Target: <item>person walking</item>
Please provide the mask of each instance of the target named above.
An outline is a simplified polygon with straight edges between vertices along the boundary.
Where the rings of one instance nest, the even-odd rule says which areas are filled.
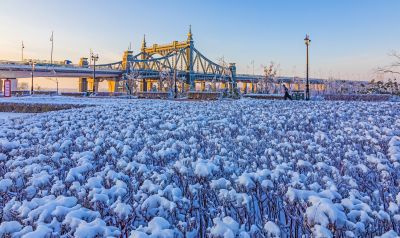
[[[284,95],[284,99],[287,100],[288,99],[292,100],[292,98],[290,94],[289,93],[289,89],[284,85],[286,84],[283,84],[284,90],[285,91]]]

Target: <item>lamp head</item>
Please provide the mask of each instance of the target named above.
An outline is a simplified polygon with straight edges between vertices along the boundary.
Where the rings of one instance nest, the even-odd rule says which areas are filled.
[[[306,36],[304,40],[306,45],[308,46],[310,44],[311,40],[310,41],[309,36],[307,33]]]

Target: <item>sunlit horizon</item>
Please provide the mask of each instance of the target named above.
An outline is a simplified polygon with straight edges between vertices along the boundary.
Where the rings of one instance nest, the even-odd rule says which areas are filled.
[[[399,48],[398,42],[400,31],[396,24],[400,19],[396,11],[400,6],[400,2],[390,1],[337,1],[333,2],[307,1],[291,1],[269,2],[261,1],[245,2],[215,1],[188,2],[183,4],[179,1],[122,1],[117,4],[106,1],[79,1],[57,2],[46,0],[34,1],[12,0],[5,0],[1,2],[0,21],[10,23],[1,25],[2,39],[0,40],[1,60],[21,60],[21,45],[24,41],[24,59],[50,60],[50,35],[54,30],[54,60],[62,61],[67,59],[77,64],[80,57],[88,57],[91,48],[100,55],[99,63],[110,63],[120,61],[125,50],[131,45],[134,52],[139,52],[143,36],[145,33],[148,45],[169,43],[175,40],[184,41],[191,23],[196,47],[212,60],[216,61],[222,57],[229,62],[235,62],[239,73],[262,74],[263,66],[272,61],[279,64],[279,76],[305,77],[305,48],[303,40],[305,34],[310,34],[312,40],[310,48],[310,76],[316,78],[329,78],[353,80],[370,80],[377,77],[374,69],[390,63],[392,59],[387,54]],[[146,15],[147,10],[152,13]]]

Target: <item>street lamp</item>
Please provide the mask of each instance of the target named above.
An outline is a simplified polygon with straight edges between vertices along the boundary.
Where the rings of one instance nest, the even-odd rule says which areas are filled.
[[[95,53],[91,52],[91,60],[92,60],[94,64],[93,73],[93,83],[92,92],[94,95],[95,91],[96,75],[96,60],[97,62],[99,58],[98,54],[93,54]]]
[[[174,70],[174,97],[176,100],[178,92],[177,83],[177,76],[176,67]]]
[[[33,86],[33,80],[34,76],[35,64],[32,60],[31,63],[31,67],[32,65],[31,72],[31,95],[33,95],[33,89],[34,91]]]
[[[304,40],[306,45],[306,100],[310,100],[309,82],[309,47],[311,40],[309,39],[309,35],[307,34]]]
[[[173,67],[174,73],[174,98],[176,99],[178,95],[177,80],[177,68],[176,70],[177,62],[177,56],[175,52],[174,61],[174,69]]]

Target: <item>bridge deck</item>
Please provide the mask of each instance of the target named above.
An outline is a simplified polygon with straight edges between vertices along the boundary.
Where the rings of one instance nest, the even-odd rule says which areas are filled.
[[[93,76],[93,68],[88,68],[71,65],[62,66],[60,65],[55,66],[53,65],[35,65],[33,72],[35,77],[89,77]],[[32,66],[24,64],[6,64],[2,63],[0,66],[0,78],[27,78],[31,77],[32,71]],[[119,77],[122,75],[122,71],[118,70],[112,70],[96,69],[96,77]]]

